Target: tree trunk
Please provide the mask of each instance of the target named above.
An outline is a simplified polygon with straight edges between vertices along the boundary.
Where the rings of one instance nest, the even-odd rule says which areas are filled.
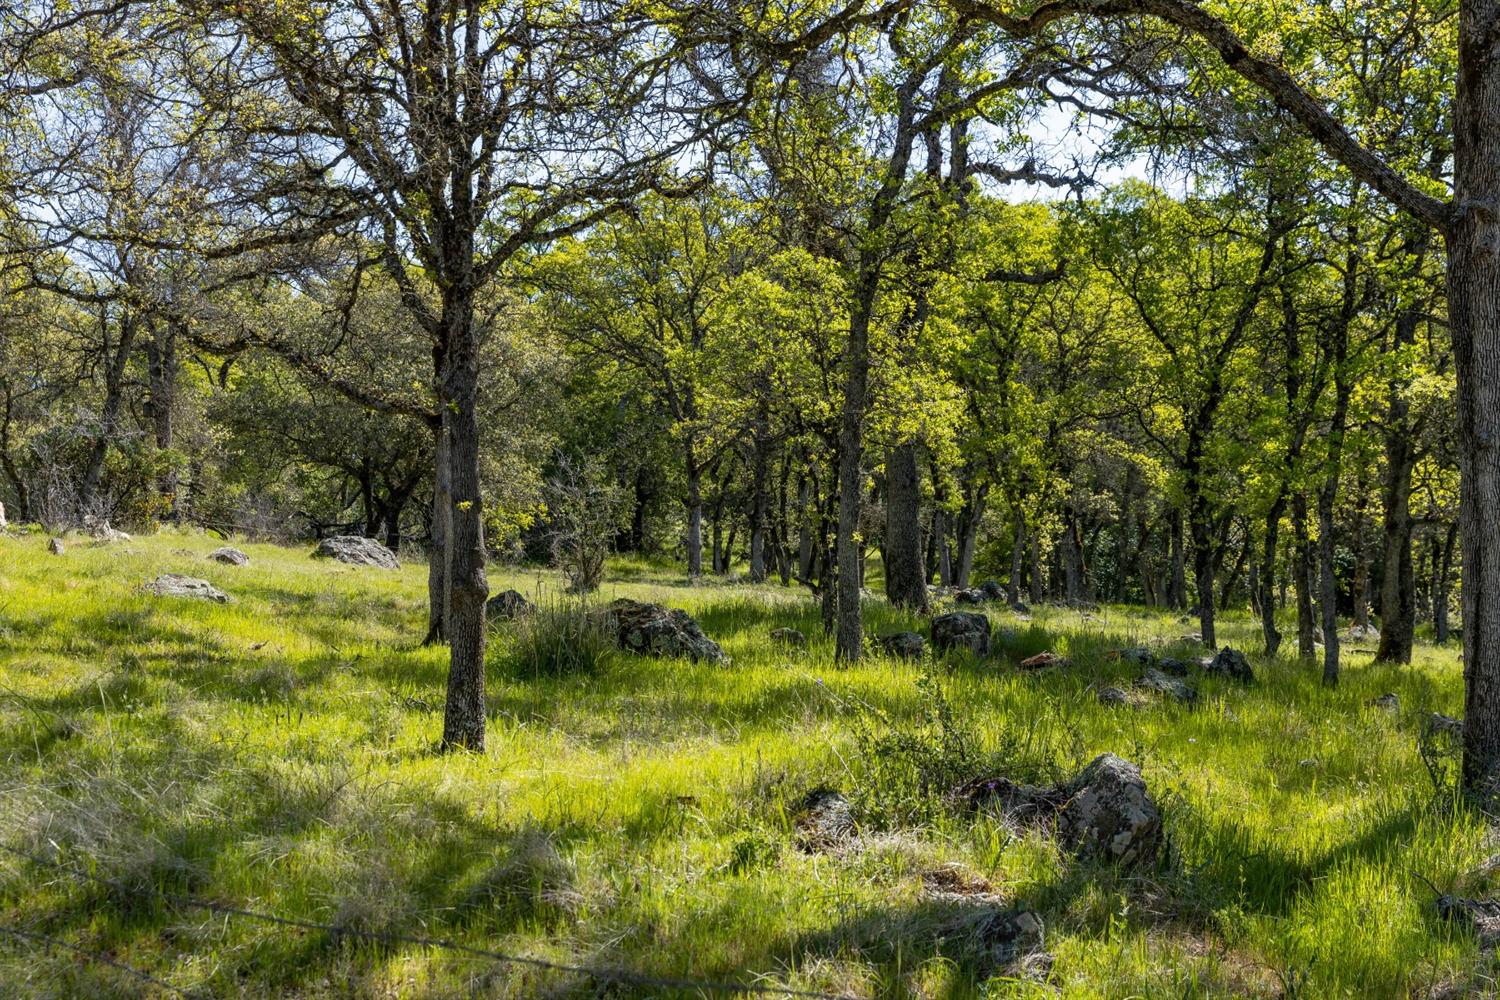
[[[1026,527],[1024,515],[1018,502],[1013,508],[1013,536],[1011,566],[1007,589],[1007,600],[1013,607],[1020,603],[1020,592],[1021,579],[1024,569],[1024,551],[1026,543]]]
[[[101,410],[98,432],[91,445],[78,497],[78,514],[83,517],[96,513],[92,509],[97,499],[108,449],[116,434],[123,400],[124,374],[137,330],[137,320],[127,309],[119,319],[119,337],[112,342],[109,331],[109,317],[106,309],[102,309],[99,317],[105,384],[105,394]]]
[[[702,574],[703,535],[702,531],[703,511],[703,503],[701,493],[702,473],[690,456],[687,471],[687,494],[686,501],[688,518],[686,542],[686,551],[687,573],[690,578],[699,578]]]
[[[1449,582],[1451,578],[1451,565],[1457,531],[1457,523],[1448,526],[1443,544],[1434,551],[1433,608],[1435,639],[1440,646],[1449,640]]]
[[[1171,564],[1171,576],[1167,598],[1169,609],[1180,611],[1185,610],[1187,605],[1186,592],[1186,560],[1182,512],[1174,509],[1170,514],[1169,520],[1170,528],[1169,544]]]
[[[449,539],[451,534],[451,475],[446,418],[437,418],[432,424],[434,439],[434,476],[428,561],[429,625],[423,644],[428,645],[445,642],[448,634],[447,623],[448,612],[447,585]]]
[[[1064,583],[1064,597],[1070,603],[1076,603],[1082,599],[1083,573],[1083,554],[1076,512],[1070,501],[1063,506],[1063,541],[1061,555]]]
[[[928,600],[921,534],[919,470],[915,442],[906,442],[893,449],[888,457],[886,483],[887,488],[885,554],[885,581],[887,598],[893,605],[921,612],[927,610]]]
[[[836,535],[837,598],[836,659],[854,663],[861,658],[863,638],[858,533],[863,487],[863,425],[867,403],[869,364],[868,334],[872,308],[878,283],[878,274],[873,265],[865,265],[859,275],[850,323],[850,336],[844,353],[845,378],[838,461],[838,519]]]
[[[1283,637],[1276,626],[1275,571],[1279,534],[1280,522],[1286,507],[1284,488],[1277,496],[1266,516],[1258,583],[1258,599],[1266,656],[1276,656]]]
[[[1316,655],[1314,634],[1316,628],[1313,602],[1314,554],[1307,527],[1308,514],[1305,495],[1297,491],[1292,498],[1292,523],[1294,535],[1294,554],[1293,559],[1296,590],[1298,631],[1298,657],[1310,658]]]
[[[444,328],[449,349],[441,403],[448,416],[448,455],[451,472],[450,537],[447,550],[449,610],[447,628],[450,650],[450,666],[442,743],[445,748],[485,749],[484,657],[486,642],[485,606],[488,593],[485,564],[480,473],[480,437],[477,405],[479,364],[477,336],[473,326],[473,292],[466,280],[461,280],[444,303]]]
[[[177,330],[175,324],[156,321],[150,324],[151,337],[147,344],[148,364],[148,397],[145,407],[146,413],[152,424],[155,445],[158,451],[168,451],[174,446],[174,419],[175,393],[178,367],[176,353]],[[180,520],[181,512],[176,502],[178,476],[175,468],[165,468],[158,481],[158,490],[171,520]]]

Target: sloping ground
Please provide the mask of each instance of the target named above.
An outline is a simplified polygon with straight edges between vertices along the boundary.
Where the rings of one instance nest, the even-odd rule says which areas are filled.
[[[1460,713],[1458,650],[1422,647],[1414,668],[1373,667],[1356,651],[1341,689],[1325,692],[1310,666],[1262,659],[1243,615],[1223,626],[1228,641],[1252,652],[1259,684],[1197,678],[1200,704],[1100,705],[1098,687],[1128,687],[1140,670],[1105,653],[1190,631],[1173,616],[1136,610],[989,612],[995,624],[1016,629],[987,661],[960,657],[940,668],[875,657],[852,669],[835,667],[811,600],[798,591],[713,583],[688,588],[665,571],[625,564],[602,592],[687,608],[732,657],[729,667],[608,655],[595,671],[539,677],[519,667],[508,629],[497,630],[489,669],[490,741],[486,755],[437,756],[446,652],[416,647],[425,620],[423,567],[384,572],[310,560],[307,550],[247,545],[248,567],[207,561],[215,538],[168,534],[98,548],[80,539],[52,557],[41,534],[0,538],[0,842],[65,867],[0,856],[0,927],[67,942],[200,997],[703,996],[704,990],[608,981],[610,969],[870,996],[1016,996],[1459,995],[1493,981],[1495,960],[1464,931],[1438,921],[1428,885],[1483,894],[1488,833],[1475,817],[1438,806],[1415,736],[1426,712]],[[979,767],[1023,777],[1067,775],[1104,750],[1138,762],[1163,812],[1172,847],[1162,866],[1129,874],[1070,862],[1045,833],[951,806],[942,786]],[[115,966],[28,937],[0,934],[0,980],[9,996],[173,995]],[[503,963],[446,949],[284,926],[222,911],[228,906],[381,934],[422,935],[601,971],[594,975]],[[999,963],[979,917],[1015,901],[1040,913],[1052,962]],[[798,847],[797,805],[818,786],[843,790],[860,825],[852,839],[811,851]],[[203,578],[232,596],[229,605],[147,595],[140,585],[168,571]],[[549,600],[552,576],[496,570],[490,585]],[[871,601],[873,629],[926,628]],[[768,632],[788,625],[811,638],[806,652],[771,643]],[[1072,664],[1023,672],[1018,660],[1050,648]],[[1399,713],[1366,704],[1388,690],[1400,695]]]

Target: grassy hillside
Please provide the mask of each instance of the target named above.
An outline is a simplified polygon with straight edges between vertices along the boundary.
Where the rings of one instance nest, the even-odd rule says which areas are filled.
[[[249,567],[220,566],[203,558],[218,540],[170,533],[102,547],[74,539],[63,556],[48,555],[45,535],[0,537],[0,841],[111,881],[109,885],[9,856],[0,858],[0,924],[104,954],[198,997],[705,996],[491,961],[438,948],[378,943],[183,906],[152,891],[359,929],[417,934],[575,965],[847,993],[852,996],[1451,996],[1489,988],[1497,964],[1467,933],[1437,921],[1427,885],[1483,893],[1489,836],[1480,820],[1439,803],[1416,746],[1420,718],[1429,711],[1461,712],[1458,650],[1422,646],[1413,668],[1369,667],[1369,644],[1355,643],[1343,687],[1327,692],[1310,665],[1261,659],[1249,619],[1230,615],[1223,637],[1251,654],[1261,679],[1253,688],[1203,679],[1201,705],[1100,706],[1097,685],[1128,686],[1137,671],[1105,653],[1156,639],[1187,652],[1177,617],[1138,609],[993,611],[991,621],[1017,630],[993,658],[920,665],[873,657],[851,670],[834,665],[811,599],[799,591],[714,582],[690,587],[667,571],[621,563],[601,595],[652,599],[690,610],[733,659],[727,668],[608,654],[592,669],[538,676],[506,627],[497,630],[488,672],[491,737],[486,754],[438,756],[446,652],[416,647],[425,619],[424,567],[357,569],[309,559],[306,550],[247,545]],[[1069,861],[1046,836],[948,805],[942,782],[983,767],[1020,776],[1068,775],[1106,749],[1137,762],[1162,808],[1174,850],[1160,869],[1125,874]],[[0,980],[8,997],[171,995],[112,966],[29,938],[0,935]],[[1034,907],[1045,921],[1052,967],[997,968],[962,893],[982,890]],[[861,836],[836,850],[798,848],[793,817],[805,792],[826,784],[856,804]],[[206,577],[235,598],[228,606],[147,596],[139,585],[167,570]],[[496,570],[491,588],[552,593],[552,575]],[[1013,661],[1046,648],[1072,655],[1071,667],[1026,674]],[[793,625],[813,639],[806,652],[774,647],[767,633]],[[870,601],[873,630],[919,626]],[[1399,714],[1366,704],[1388,690],[1400,695]]]

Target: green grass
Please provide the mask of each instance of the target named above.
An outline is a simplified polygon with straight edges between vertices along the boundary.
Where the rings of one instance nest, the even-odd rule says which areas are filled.
[[[1222,623],[1226,641],[1250,651],[1262,681],[1252,688],[1204,680],[1200,707],[1103,708],[1092,686],[1130,683],[1131,667],[1106,659],[1107,650],[1191,631],[1173,615],[1118,607],[1094,613],[1038,608],[1029,626],[992,609],[993,621],[1019,629],[995,658],[924,667],[877,658],[838,668],[805,592],[718,582],[689,586],[659,565],[623,562],[601,595],[657,600],[690,610],[733,658],[728,668],[609,655],[587,671],[538,672],[505,629],[496,630],[488,671],[489,745],[485,755],[438,755],[446,651],[416,646],[425,622],[423,567],[388,573],[309,560],[306,550],[247,544],[248,568],[206,562],[215,538],[167,533],[101,548],[79,539],[54,558],[41,534],[0,539],[0,843],[46,854],[128,887],[116,890],[11,858],[0,859],[0,924],[67,940],[209,997],[702,996],[492,963],[426,947],[375,944],[185,908],[134,890],[162,890],[313,921],[426,935],[593,968],[758,982],[868,996],[1456,996],[1491,988],[1497,960],[1468,934],[1436,920],[1427,881],[1480,894],[1491,840],[1482,821],[1436,799],[1414,739],[1425,711],[1461,712],[1458,650],[1421,646],[1414,667],[1372,666],[1356,646],[1340,689],[1324,690],[1312,665],[1257,657],[1254,625],[1241,613]],[[919,776],[870,753],[896,730],[927,741],[935,704],[923,674],[935,675],[960,730],[994,766],[1066,775],[1106,749],[1139,762],[1165,814],[1174,850],[1161,869],[1131,875],[1072,863],[1047,839],[918,795]],[[1012,979],[988,961],[968,907],[927,894],[923,875],[951,864],[1042,913],[1054,964],[1043,982]],[[147,987],[102,963],[0,936],[0,983],[6,996],[138,996]],[[865,812],[861,838],[843,851],[803,853],[792,822],[800,797],[820,784],[842,788]],[[165,570],[204,576],[236,598],[225,606],[151,598],[138,585]],[[556,595],[552,574],[495,569],[491,588]],[[1071,654],[1073,666],[1033,676],[1010,668],[1012,660],[1047,647]],[[773,648],[766,633],[787,624],[812,638],[808,651]],[[873,631],[920,625],[871,600]],[[1389,689],[1403,701],[1396,717],[1364,703]]]

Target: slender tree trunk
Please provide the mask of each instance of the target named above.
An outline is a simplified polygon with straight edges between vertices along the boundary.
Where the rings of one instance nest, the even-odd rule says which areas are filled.
[[[1063,540],[1061,556],[1064,582],[1064,598],[1071,603],[1075,603],[1082,599],[1083,553],[1075,509],[1072,502],[1064,503],[1063,514]]]
[[[1026,538],[1027,531],[1024,514],[1019,504],[1014,504],[1013,509],[1013,536],[1011,566],[1007,589],[1007,600],[1013,606],[1020,604],[1020,588],[1024,565]]]
[[[906,442],[893,449],[888,457],[886,483],[887,487],[885,553],[885,581],[887,597],[893,605],[921,612],[928,607],[925,566],[921,544],[920,483],[915,442]]]
[[[1266,656],[1276,656],[1283,637],[1276,626],[1275,570],[1279,536],[1280,522],[1286,508],[1286,498],[1284,488],[1277,496],[1266,516],[1258,583],[1258,601],[1266,652]]]
[[[448,454],[451,472],[450,537],[447,551],[449,612],[446,628],[451,652],[442,744],[445,748],[485,749],[484,657],[486,642],[485,604],[488,597],[480,474],[480,436],[477,404],[479,364],[477,335],[473,325],[473,290],[467,279],[471,269],[466,269],[445,303],[443,321],[449,350],[441,403],[448,416]]]
[[[0,419],[0,462],[15,492],[17,505],[16,519],[22,522],[31,521],[32,515],[29,486],[16,465],[12,453],[11,431],[14,405],[14,393],[11,383],[7,380],[0,383],[4,391],[4,404],[3,419]]]
[[[686,501],[688,518],[686,544],[687,573],[690,578],[696,578],[702,575],[703,534],[702,529],[703,516],[702,485],[702,472],[690,456],[687,471],[687,494]]]
[[[124,374],[137,331],[137,318],[127,310],[120,316],[118,338],[110,338],[108,311],[102,308],[99,319],[105,383],[105,395],[101,409],[98,433],[91,444],[78,499],[79,515],[90,516],[98,494],[108,450],[117,433],[124,392]]]
[[[1168,606],[1173,610],[1181,611],[1186,609],[1187,604],[1186,591],[1186,558],[1182,511],[1174,509],[1170,512],[1169,523],[1169,545],[1171,565],[1171,575],[1168,596]]]
[[[1440,646],[1449,640],[1449,601],[1452,557],[1454,550],[1458,527],[1456,523],[1448,527],[1443,544],[1434,550],[1433,605],[1434,628],[1436,641]]]
[[[448,562],[447,555],[451,530],[451,469],[449,457],[447,423],[443,416],[432,421],[434,440],[434,476],[428,561],[429,625],[423,644],[430,645],[445,642],[448,634],[447,625],[448,610],[447,587]]]
[[[159,452],[170,451],[174,444],[174,415],[177,368],[176,346],[177,332],[174,324],[154,321],[149,324],[150,338],[147,344],[148,396],[144,409],[152,425],[155,446]],[[158,491],[172,520],[180,520],[180,510],[176,502],[178,476],[175,468],[164,468],[158,481]]]
[[[838,477],[839,511],[836,537],[837,601],[836,658],[854,663],[861,658],[863,639],[858,534],[863,488],[863,424],[866,410],[869,369],[868,339],[870,316],[878,283],[878,273],[872,264],[862,268],[856,289],[849,338],[845,351],[845,385],[839,444]]]
[[[1299,491],[1292,495],[1292,522],[1294,537],[1294,570],[1296,589],[1298,632],[1298,652],[1300,657],[1310,658],[1316,655],[1314,605],[1312,601],[1315,559],[1307,526],[1308,514],[1305,495]]]

